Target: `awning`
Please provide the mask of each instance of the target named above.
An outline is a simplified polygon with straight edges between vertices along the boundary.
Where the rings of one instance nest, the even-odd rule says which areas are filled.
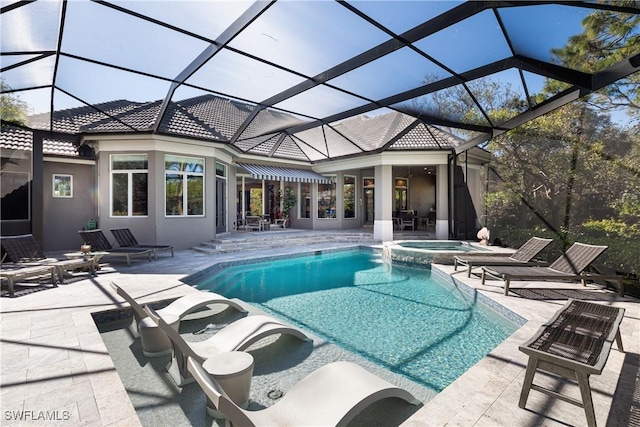
[[[292,182],[321,183],[329,183],[333,182],[331,178],[326,177],[310,170],[273,166],[269,166],[252,164],[238,163],[239,166],[247,170],[253,178],[267,180],[282,180]]]

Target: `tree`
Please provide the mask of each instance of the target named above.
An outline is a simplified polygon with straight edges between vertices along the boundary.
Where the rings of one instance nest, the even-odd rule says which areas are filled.
[[[29,105],[18,96],[10,92],[11,88],[6,84],[4,79],[0,79],[0,118],[4,121],[20,125],[27,126],[28,124]]]
[[[592,73],[600,71],[623,60],[639,53],[640,39],[640,15],[603,10],[590,13],[582,22],[584,31],[580,34],[571,37],[567,45],[552,51],[558,62],[570,68]],[[640,72],[635,73],[604,88],[587,98],[591,106],[602,111],[612,111],[625,107],[631,119],[630,124],[640,126]],[[637,0],[626,0],[615,3],[620,6],[639,7]]]
[[[289,218],[290,211],[297,202],[297,197],[295,192],[292,187],[288,186],[283,190],[280,190],[280,195],[282,202],[282,213],[285,218]]]

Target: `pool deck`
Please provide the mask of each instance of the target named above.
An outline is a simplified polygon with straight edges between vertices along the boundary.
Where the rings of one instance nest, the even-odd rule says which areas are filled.
[[[102,269],[96,277],[70,281],[55,288],[43,288],[33,292],[19,292],[15,298],[0,297],[0,404],[2,411],[0,425],[129,426],[142,425],[92,317],[92,313],[125,306],[108,285],[111,280],[126,286],[134,296],[144,302],[178,297],[194,290],[179,280],[218,262],[258,257],[266,254],[249,251],[212,256],[181,249],[172,258],[165,255],[150,263],[137,261],[129,268],[123,263],[114,263]],[[526,410],[517,406],[528,357],[517,348],[525,341],[570,298],[585,299],[626,308],[625,317],[620,328],[626,353],[620,353],[614,345],[603,373],[590,377],[597,422],[599,426],[638,425],[640,415],[640,301],[632,297],[619,297],[616,293],[593,286],[584,287],[577,283],[521,282],[512,284],[513,293],[506,297],[495,281],[482,286],[478,277],[467,278],[466,273],[458,272],[453,276],[526,319],[527,323],[466,373],[404,421],[404,426],[561,426],[586,424],[584,410],[534,391],[530,394]],[[268,256],[349,246],[345,244],[325,243],[270,251]],[[577,385],[537,374],[536,381],[579,397]],[[453,273],[453,266],[436,266],[448,273]],[[211,425],[218,425],[210,418]]]

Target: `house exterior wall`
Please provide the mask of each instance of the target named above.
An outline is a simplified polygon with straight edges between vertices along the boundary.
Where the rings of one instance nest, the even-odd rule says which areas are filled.
[[[109,230],[113,228],[130,228],[138,241],[145,244],[171,244],[177,249],[185,249],[214,238],[216,234],[216,205],[215,165],[216,161],[227,165],[227,231],[231,229],[234,220],[230,216],[235,213],[235,198],[230,191],[231,179],[230,170],[231,156],[208,145],[204,149],[196,144],[181,143],[176,137],[166,140],[147,136],[126,142],[121,140],[98,141],[98,159],[99,177],[98,184],[100,195],[98,206],[98,224],[110,241],[114,241]],[[148,158],[148,216],[116,217],[112,216],[110,203],[111,185],[110,181],[111,169],[110,160],[112,154],[146,154]],[[200,158],[205,160],[204,177],[204,216],[167,216],[165,210],[165,155],[173,155]]]
[[[81,230],[87,225],[87,221],[96,217],[96,167],[94,162],[74,163],[45,159],[43,166],[43,209],[44,213],[42,246],[44,251],[71,250],[78,250],[82,242],[77,230]],[[72,175],[72,197],[54,197],[53,192],[53,174]]]
[[[96,165],[58,164],[46,162],[44,174],[45,181],[44,200],[47,217],[45,223],[45,250],[74,249],[82,242],[73,238],[89,219],[95,219],[110,241],[114,241],[109,229],[129,227],[140,243],[155,244],[172,244],[178,249],[185,249],[215,238],[217,234],[233,231],[233,225],[236,220],[236,162],[256,160],[246,158],[225,148],[198,141],[185,141],[178,138],[165,138],[153,135],[137,135],[131,138],[106,136],[105,140],[93,141],[96,152]],[[416,211],[418,218],[425,216],[430,209],[436,207],[438,223],[436,229],[438,238],[447,238],[447,178],[446,153],[400,153],[394,152],[326,163],[312,168],[320,174],[336,176],[336,218],[318,218],[318,184],[311,184],[311,218],[299,218],[299,200],[292,210],[291,228],[320,230],[359,229],[364,225],[363,176],[375,176],[375,210],[374,235],[380,234],[392,239],[392,211],[394,204],[393,178],[403,169],[396,165],[437,165],[436,174],[427,176],[420,172],[409,178],[408,208]],[[173,155],[202,158],[205,162],[204,185],[204,214],[200,216],[167,216],[165,210],[165,155]],[[148,159],[148,211],[146,216],[118,217],[111,216],[111,154],[146,154]],[[226,165],[226,227],[216,233],[216,161]],[[51,194],[52,173],[65,173],[74,175],[74,200],[54,200]],[[355,180],[355,218],[344,218],[344,176],[353,176]],[[476,206],[481,199],[479,165],[468,169],[469,188]],[[292,184],[300,197],[299,184],[285,182],[285,186]],[[384,227],[376,230],[375,222]],[[62,228],[54,224],[66,224]],[[380,168],[386,171],[383,175]]]

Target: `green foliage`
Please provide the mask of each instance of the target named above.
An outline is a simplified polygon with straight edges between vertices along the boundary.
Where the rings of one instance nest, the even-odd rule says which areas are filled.
[[[29,105],[18,96],[13,93],[4,93],[12,89],[5,83],[4,79],[0,79],[0,118],[4,121],[20,125],[27,126],[28,124]]]
[[[286,186],[284,190],[280,190],[280,195],[282,202],[282,211],[284,218],[288,218],[290,215],[290,211],[297,202],[297,197],[295,192],[292,187]]]
[[[614,219],[604,219],[600,220],[589,220],[582,224],[581,229],[584,234],[596,237],[605,237],[640,238],[640,224],[628,224],[622,221]]]
[[[567,45],[551,51],[558,61],[569,68],[587,72],[598,72],[638,53],[638,46],[640,46],[640,35],[637,30],[640,25],[640,15],[636,14],[600,10],[589,14],[583,21],[583,32],[571,37]],[[621,106],[626,108],[633,124],[640,124],[640,73],[635,73],[602,89],[590,97],[590,101],[595,107],[605,111],[618,110]],[[631,8],[637,8],[639,3],[635,0],[623,0],[615,3],[619,5],[627,5]]]

